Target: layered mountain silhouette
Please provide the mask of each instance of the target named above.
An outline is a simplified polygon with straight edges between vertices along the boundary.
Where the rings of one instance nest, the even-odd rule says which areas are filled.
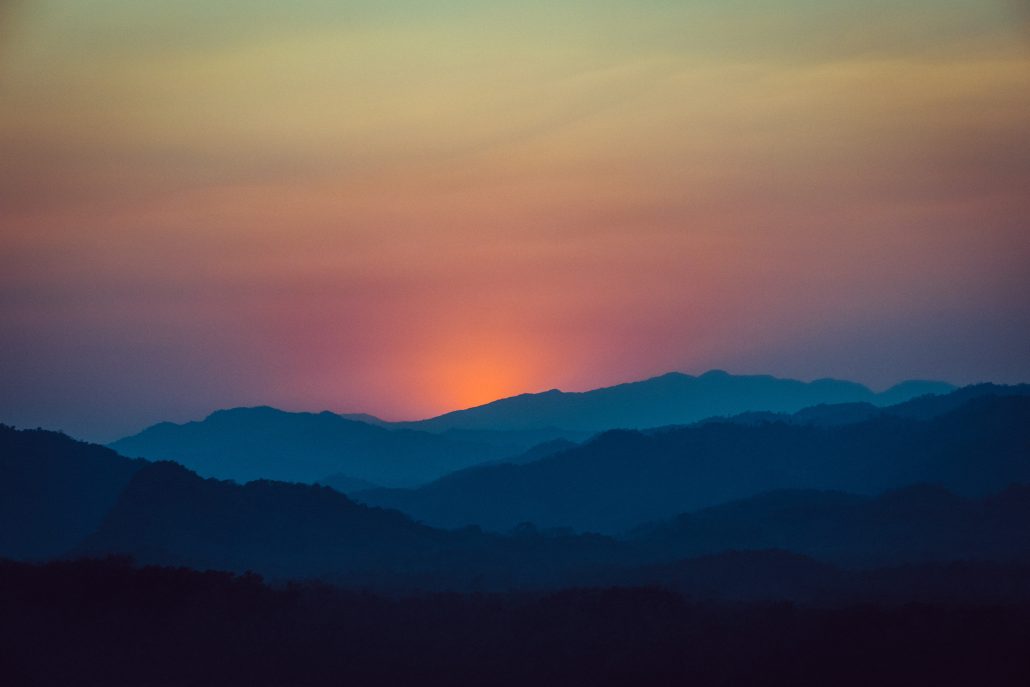
[[[104,447],[79,442],[59,433],[40,430],[19,430],[0,424],[0,555],[22,559],[42,559],[63,554],[98,527],[132,477],[146,463],[127,459]]]
[[[523,450],[521,446],[500,446],[480,441],[469,441],[408,429],[389,429],[329,413],[290,413],[267,407],[219,410],[202,421],[182,424],[161,423],[110,445],[120,453],[155,460],[173,460],[206,476],[244,481],[263,478],[299,482],[314,482],[336,474],[385,486],[404,486],[422,483],[455,470]]]
[[[916,483],[936,483],[966,496],[977,496],[1030,480],[1030,396],[981,396],[970,398],[950,412],[924,419],[884,413],[860,422],[829,427],[789,422],[743,423],[731,420],[643,432],[623,430],[604,432],[588,442],[528,464],[487,466],[456,473],[414,490],[375,490],[355,495],[366,503],[395,508],[435,526],[454,527],[474,523],[490,529],[506,530],[525,520],[542,526],[615,533],[648,520],[655,520],[776,489],[795,488],[834,490],[871,494]],[[944,411],[953,406],[945,402],[934,407]]]
[[[946,561],[956,559],[1030,562],[1030,486],[1014,486],[979,499],[967,499],[937,486],[921,485],[890,491],[873,498],[844,493],[807,490],[787,490],[772,492],[683,515],[669,521],[641,526],[628,537],[651,555],[685,559],[731,550],[784,549],[826,562],[849,567],[869,567]]]
[[[747,412],[730,417],[709,417],[708,422],[732,422],[752,425],[779,422],[797,425],[830,427],[857,423],[883,416],[889,416],[912,419],[929,419],[957,409],[972,399],[990,396],[1030,396],[1030,385],[1025,384],[1008,386],[985,383],[967,386],[949,393],[924,395],[910,400],[886,407],[860,402],[853,403],[825,404],[809,407],[793,413],[777,413],[766,411]]]
[[[561,400],[545,414],[500,412],[496,426],[478,425],[477,413],[417,428],[366,417],[286,413],[268,408],[228,410],[188,425],[159,425],[119,444],[134,453],[167,455],[233,478],[278,476],[322,484],[208,479],[176,462],[134,459],[51,432],[0,427],[0,671],[13,684],[358,684],[410,684],[440,676],[449,684],[1026,684],[1026,636],[1030,598],[1030,387],[977,386],[885,404],[888,396],[856,398],[836,382],[801,386],[845,391],[794,410],[792,404],[709,404],[700,421],[655,390],[684,385],[676,376],[640,383],[604,421],[623,426],[591,435]],[[892,392],[898,399],[929,388],[910,383]],[[369,488],[370,484],[411,484],[433,479],[416,489]],[[716,373],[688,379],[715,383],[728,377]],[[573,429],[552,424],[564,416]]]
[[[473,528],[455,532],[444,531],[413,522],[399,512],[363,506],[328,487],[261,480],[243,484],[204,478],[170,461],[148,464],[135,474],[104,521],[74,552],[79,555],[127,555],[142,563],[237,571],[253,570],[278,579],[314,577],[367,586],[403,586],[411,588],[475,588],[477,584],[503,587],[511,584],[557,584],[566,571],[612,560],[619,545],[601,537],[566,536],[540,537],[490,535]]]
[[[649,428],[750,411],[789,412],[817,404],[848,402],[869,404],[869,408],[926,394],[945,393],[953,387],[939,382],[905,382],[879,395],[858,384],[824,379],[809,383],[766,376],[736,376],[716,370],[696,377],[679,373],[582,393],[564,393],[556,390],[539,394],[527,394],[417,422],[389,423],[366,414],[291,413],[267,407],[221,410],[196,423],[161,423],[110,445],[124,455],[176,461],[206,476],[244,481],[262,478],[304,482],[335,480],[339,484],[363,481],[388,487],[417,486],[462,468],[507,458],[524,463],[518,456],[534,446],[557,440],[581,442],[595,432],[615,428]]]
[[[242,485],[202,477],[170,461],[149,464],[135,475],[97,531],[78,550],[84,553],[129,554],[141,562],[241,571],[251,569],[274,575],[302,575],[306,572],[365,567],[372,557],[386,563],[399,554],[419,555],[433,546],[434,530],[411,522],[399,513],[359,506],[331,488],[261,480]]]
[[[585,392],[564,392],[557,390],[518,396],[404,425],[430,431],[461,429],[521,430],[550,427],[593,432],[616,428],[635,429],[690,423],[714,416],[733,415],[748,411],[793,412],[809,406],[853,402],[887,405],[899,403],[923,395],[948,393],[955,388],[948,383],[925,381],[906,381],[878,394],[855,382],[826,379],[809,382],[765,376],[740,376],[715,370],[696,376],[675,372],[649,379]]]
[[[489,534],[476,527],[448,531],[421,524],[396,511],[365,506],[328,487],[259,480],[244,485],[201,477],[175,463],[131,461],[101,447],[80,443],[56,433],[3,428],[0,467],[5,477],[3,556],[25,559],[86,555],[128,555],[141,563],[263,573],[276,579],[315,578],[385,591],[543,588],[582,584],[663,584],[696,594],[758,599],[785,593],[790,598],[816,598],[821,589],[843,594],[857,579],[849,573],[841,583],[839,567],[935,564],[954,559],[1026,564],[1030,550],[1030,490],[1014,486],[980,498],[968,498],[931,486],[909,487],[873,497],[802,489],[768,493],[639,527],[620,540],[596,535],[576,535],[523,522],[506,534]],[[1000,442],[969,453],[983,471],[1017,483],[1020,472],[999,473],[1012,425],[1025,418],[1027,398],[981,398],[932,421],[902,421],[893,428],[904,436],[906,422],[923,426],[918,442],[950,425],[963,435],[975,430],[985,414],[997,420],[991,427]],[[831,436],[845,428],[831,429],[779,425],[769,426],[796,433],[794,441],[813,432]],[[937,451],[927,458],[945,472],[955,467],[955,453]],[[499,469],[518,469],[565,459],[593,443],[526,465],[504,465]],[[749,433],[761,428],[726,423],[715,427]],[[726,585],[707,591],[710,580],[723,575]],[[875,457],[882,465],[897,458],[890,453]],[[751,558],[727,555],[734,550],[754,552]],[[633,454],[647,470],[648,454]],[[753,575],[758,569],[769,571],[762,582]],[[498,468],[480,467],[473,474],[488,474]],[[955,441],[955,435],[944,434],[941,446]],[[621,431],[615,437],[651,437]],[[709,431],[711,424],[686,429]],[[1025,464],[1025,443],[1018,459]],[[789,556],[762,551],[790,551]],[[987,489],[986,481],[971,490]]]
[[[387,589],[470,589],[560,585],[582,567],[595,567],[619,558],[620,543],[602,537],[549,534],[530,528],[508,536],[484,533],[476,527],[453,533],[418,524],[401,513],[357,504],[330,487],[262,480],[244,484],[203,478],[176,463],[126,459],[108,448],[76,441],[62,434],[41,430],[21,430],[0,426],[0,558],[40,560],[72,556],[127,555],[141,563],[239,571],[255,570],[274,578],[319,578],[348,584]]]

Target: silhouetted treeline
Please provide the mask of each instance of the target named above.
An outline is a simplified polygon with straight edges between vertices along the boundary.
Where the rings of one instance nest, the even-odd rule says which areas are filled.
[[[30,565],[0,561],[0,682],[11,685],[650,685],[1024,685],[1030,683],[1030,607],[951,604],[864,605],[820,608],[782,604],[720,605],[693,602],[658,588],[576,589],[544,594],[492,595],[433,595],[395,599],[313,585],[266,586],[255,576],[161,568],[132,568],[124,559]]]

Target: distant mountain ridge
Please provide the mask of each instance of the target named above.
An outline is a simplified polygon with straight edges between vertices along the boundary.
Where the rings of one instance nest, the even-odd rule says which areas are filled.
[[[554,390],[538,394],[526,394],[420,421],[392,423],[365,414],[292,413],[265,406],[216,411],[200,422],[160,423],[109,445],[122,454],[156,460],[174,460],[205,476],[242,481],[264,478],[311,483],[331,478],[341,485],[368,482],[389,487],[413,487],[457,470],[509,458],[524,463],[518,456],[540,444],[557,440],[582,441],[597,432],[616,428],[639,429],[693,422],[714,416],[733,415],[747,411],[790,412],[818,404],[863,403],[871,407],[949,391],[954,387],[941,382],[906,381],[878,395],[857,383],[825,379],[809,383],[766,376],[736,376],[713,370],[698,377],[674,372],[647,380],[584,392],[568,393]]]
[[[644,380],[582,392],[564,392],[554,389],[540,393],[521,395],[415,422],[403,423],[407,427],[431,431],[460,429],[523,430],[546,427],[585,431],[600,431],[610,429],[638,429],[695,422],[709,417],[731,415],[749,411],[793,412],[811,405],[863,402],[875,405],[891,405],[924,395],[949,393],[956,387],[944,382],[912,380],[900,383],[881,393],[876,393],[858,383],[824,378],[808,382],[763,375],[733,375],[721,370],[712,370],[698,376],[675,372]]]
[[[947,394],[920,396],[901,403],[884,407],[862,402],[820,405],[804,408],[794,413],[776,413],[764,411],[742,413],[736,416],[707,418],[706,423],[729,422],[754,425],[774,422],[805,426],[818,426],[829,427],[860,423],[882,416],[888,416],[911,419],[930,419],[957,409],[971,400],[991,396],[1030,396],[1030,384],[1002,385],[985,383],[963,387]]]
[[[935,416],[923,402],[906,407],[918,417],[882,413],[855,423],[832,426],[774,421],[740,423],[732,419],[648,431],[622,430],[605,432],[587,442],[530,463],[483,466],[455,473],[415,490],[377,490],[355,493],[355,498],[374,505],[395,508],[435,526],[456,527],[472,523],[491,529],[506,530],[526,520],[544,527],[570,527],[579,530],[616,533],[640,523],[776,489],[789,488],[836,490],[868,494],[922,482],[938,483],[965,496],[976,496],[1030,480],[1030,396],[974,396],[953,410]],[[938,410],[947,410],[951,403],[934,403]],[[917,416],[930,412],[929,420]]]
[[[136,435],[113,442],[110,447],[125,455],[139,456],[152,460],[173,460],[206,476],[243,482],[261,478],[295,482],[313,482],[341,473],[351,479],[389,486],[407,486],[421,483],[458,469],[505,455],[507,448],[479,441],[468,441],[410,429],[390,429],[342,417],[332,413],[291,413],[268,407],[217,410],[202,421],[181,424],[159,423]]]

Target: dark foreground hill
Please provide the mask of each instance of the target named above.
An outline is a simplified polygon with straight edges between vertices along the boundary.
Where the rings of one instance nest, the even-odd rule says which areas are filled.
[[[1030,564],[1030,489],[1017,486],[981,500],[964,499],[938,488],[914,487],[871,498],[824,492],[777,492],[683,516],[674,521],[640,528],[626,541],[542,531],[525,524],[506,536],[489,534],[473,528],[448,532],[416,523],[397,512],[362,506],[329,488],[261,481],[240,485],[200,477],[172,463],[156,463],[138,471],[103,524],[75,552],[94,555],[129,555],[142,563],[259,572],[277,579],[312,578],[393,592],[427,589],[464,591],[551,588],[580,584],[664,584],[694,595],[747,599],[784,598],[808,600],[844,594],[843,580],[831,564],[866,567],[972,560]],[[724,554],[738,549],[735,559]]]
[[[619,558],[617,542],[596,536],[503,536],[484,533],[475,528],[450,532],[415,523],[399,512],[364,506],[327,487],[260,480],[241,485],[232,482],[204,479],[172,462],[148,464],[136,473],[98,529],[75,550],[77,554],[128,555],[143,563],[243,571],[251,569],[274,578],[317,578],[388,589],[436,588],[459,589],[555,586],[567,582],[575,570],[606,565]]]
[[[870,494],[918,483],[935,483],[966,496],[979,496],[1014,484],[1030,483],[1030,396],[981,396],[928,420],[884,414],[856,423],[823,427],[785,422],[743,423],[730,420],[646,432],[608,431],[583,444],[528,464],[486,466],[453,474],[418,489],[365,491],[355,496],[368,503],[398,509],[432,525],[454,528],[472,523],[504,531],[526,520],[545,527],[569,527],[585,531],[616,533],[642,523],[772,490],[791,488],[834,490]]]
[[[0,424],[0,556],[28,559],[41,559],[63,554],[94,530],[113,506],[121,492],[144,462],[129,460],[104,447],[79,442],[59,433],[40,430],[19,430]]]
[[[936,487],[911,487],[871,498],[839,493],[795,491],[776,492],[686,515],[672,521],[639,528],[627,541],[540,531],[526,524],[507,535],[491,535],[474,528],[448,532],[418,524],[397,512],[362,506],[329,488],[261,481],[240,485],[200,477],[172,463],[156,463],[138,471],[100,527],[76,550],[80,553],[129,555],[144,563],[259,572],[277,578],[317,578],[387,590],[434,589],[462,590],[554,587],[587,581],[671,584],[670,570],[687,581],[698,567],[681,567],[680,560],[730,551],[786,550],[793,558],[757,558],[763,565],[737,566],[750,573],[730,596],[764,593],[773,579],[790,578],[790,598],[809,598],[828,583],[827,564],[866,567],[949,561],[957,559],[1030,563],[1030,488],[1014,487],[982,499],[966,499]]]
[[[392,599],[311,585],[265,586],[257,577],[161,568],[135,569],[116,561],[32,565],[0,563],[0,676],[10,685],[308,685],[490,685],[498,687],[530,685],[694,685],[891,686],[1026,685],[1030,680],[1030,607],[1015,600],[1006,605],[962,600],[919,604],[864,601],[859,605],[839,604],[821,608],[778,603],[720,605],[692,602],[671,591],[654,588],[572,589],[553,593],[508,595],[437,595]]]

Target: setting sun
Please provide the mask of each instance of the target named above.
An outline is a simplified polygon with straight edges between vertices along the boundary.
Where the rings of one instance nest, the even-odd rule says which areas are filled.
[[[431,399],[438,412],[472,407],[502,398],[539,389],[527,388],[531,381],[539,378],[539,361],[528,350],[511,344],[503,345],[496,341],[483,343],[467,341],[460,345],[456,342],[439,348],[425,364],[423,388],[427,399]]]

